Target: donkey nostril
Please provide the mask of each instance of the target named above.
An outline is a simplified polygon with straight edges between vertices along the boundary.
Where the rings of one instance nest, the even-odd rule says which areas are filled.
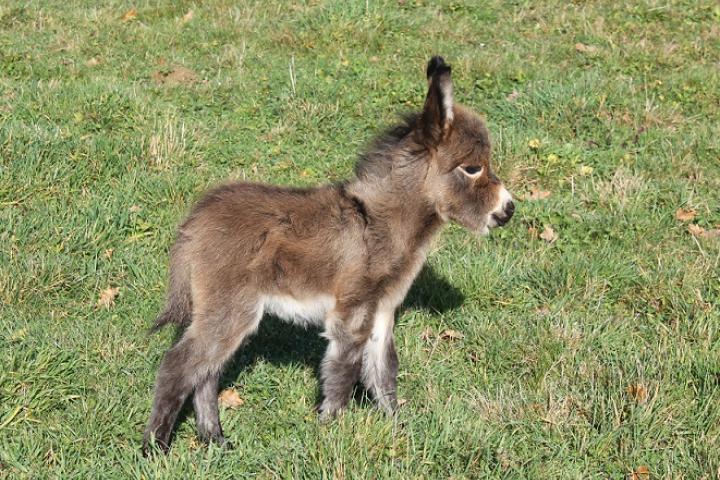
[[[508,220],[513,216],[515,210],[515,206],[513,202],[509,201],[506,205],[504,209],[504,212],[507,217],[507,221]]]

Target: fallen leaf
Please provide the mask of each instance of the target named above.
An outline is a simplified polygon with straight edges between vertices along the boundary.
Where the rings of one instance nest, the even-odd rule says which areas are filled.
[[[194,16],[194,13],[192,9],[191,9],[182,17],[181,22],[184,24],[192,20]]]
[[[407,404],[408,400],[404,398],[399,398],[397,401],[397,403],[398,407],[402,407],[403,405]]]
[[[539,236],[540,238],[549,243],[553,243],[558,238],[557,235],[553,229],[549,226],[545,226],[544,230],[543,231]]]
[[[705,233],[705,229],[702,227],[696,224],[690,224],[687,229],[688,229],[688,232],[694,236],[701,236]]]
[[[697,214],[697,211],[693,209],[688,210],[682,209],[684,208],[679,208],[675,213],[675,219],[685,222],[693,220]]]
[[[474,352],[472,352],[468,354],[469,359],[474,363],[481,361],[481,356]]]
[[[551,192],[549,191],[541,190],[536,188],[532,188],[530,192],[530,194],[525,197],[528,200],[534,201],[541,200],[548,198],[551,194]]]
[[[177,66],[171,70],[157,71],[151,75],[153,80],[160,85],[170,85],[191,84],[197,81],[197,75],[191,70],[185,67]]]
[[[28,328],[24,327],[18,330],[16,330],[11,336],[9,341],[14,342],[25,339],[27,335],[27,329]]]
[[[137,205],[132,205],[129,209],[130,212],[135,213],[136,213],[142,210],[142,207],[141,207]]]
[[[45,460],[48,465],[55,465],[57,462],[57,456],[54,451],[52,447],[50,447],[50,448],[45,454]]]
[[[97,307],[107,309],[114,305],[114,299],[118,296],[119,292],[119,287],[109,287],[100,293],[99,298],[97,302]]]
[[[111,248],[104,250],[103,257],[108,260],[109,260],[112,258],[114,251],[115,250]]]
[[[515,90],[506,96],[506,100],[510,102],[514,102],[519,98],[521,94],[518,91]]]
[[[584,53],[594,53],[598,51],[597,47],[589,45],[587,45],[579,42],[575,44],[575,49],[577,52]]]
[[[639,466],[631,473],[630,478],[632,480],[649,480],[650,476],[650,472],[647,466]]]
[[[242,399],[234,388],[228,388],[219,393],[218,400],[220,405],[226,408],[236,409],[244,404],[244,400]]]
[[[421,340],[428,342],[433,338],[434,334],[431,327],[427,326],[423,331],[420,336]]]
[[[464,338],[464,334],[458,331],[451,329],[446,329],[440,334],[439,338],[443,339],[444,340],[452,340],[450,341],[458,340]]]
[[[711,229],[707,230],[701,226],[697,224],[689,224],[688,227],[688,232],[694,236],[707,239],[720,238],[720,228]]]
[[[93,57],[91,58],[85,62],[87,66],[92,67],[96,66],[100,64],[100,60],[97,57]]]
[[[593,173],[594,170],[592,166],[582,165],[579,167],[579,171],[582,176],[587,176]]]
[[[642,384],[634,384],[627,387],[626,391],[629,396],[635,400],[635,402],[642,405],[647,401],[648,393],[646,387]]]
[[[138,14],[137,9],[133,8],[129,10],[122,16],[122,21],[127,22],[137,18]]]

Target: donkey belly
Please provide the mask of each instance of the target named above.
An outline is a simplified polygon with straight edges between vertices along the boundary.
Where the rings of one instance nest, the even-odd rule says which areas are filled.
[[[320,295],[313,297],[299,299],[289,295],[267,295],[264,300],[264,311],[285,320],[304,326],[313,325],[322,325],[328,311],[335,307],[335,298],[329,295]]]

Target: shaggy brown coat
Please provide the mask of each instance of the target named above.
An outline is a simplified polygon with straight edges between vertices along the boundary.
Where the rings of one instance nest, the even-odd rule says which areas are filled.
[[[177,414],[192,391],[200,437],[225,444],[218,416],[217,398],[218,380],[223,365],[247,337],[256,331],[264,313],[271,313],[293,322],[322,325],[330,344],[321,366],[324,399],[320,407],[321,416],[327,419],[345,406],[355,382],[362,381],[383,409],[392,412],[396,407],[396,380],[398,361],[393,342],[394,314],[424,262],[430,241],[450,219],[480,234],[509,220],[514,208],[510,195],[490,169],[490,142],[486,128],[478,116],[462,106],[453,105],[451,71],[440,56],[432,58],[427,66],[428,92],[423,110],[380,138],[358,163],[355,178],[340,184],[303,189],[234,182],[208,192],[180,227],[171,254],[167,305],[155,324],[176,323],[187,327],[180,341],[166,353],[157,376],[155,400],[144,438],[146,452],[152,439],[166,451]]]

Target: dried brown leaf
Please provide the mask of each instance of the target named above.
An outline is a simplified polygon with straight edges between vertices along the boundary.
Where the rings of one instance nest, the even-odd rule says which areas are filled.
[[[121,16],[122,21],[127,22],[133,20],[138,17],[138,13],[137,11],[134,7],[123,14],[122,18]]]
[[[557,240],[558,237],[554,230],[549,226],[545,226],[544,230],[543,231],[539,236],[540,238],[548,243],[552,243]]]
[[[185,67],[177,66],[170,70],[156,71],[151,75],[153,80],[158,84],[163,85],[172,85],[191,84],[197,81],[197,75],[191,70]]]
[[[525,198],[532,201],[542,200],[547,198],[551,195],[551,191],[541,190],[536,188],[532,188],[530,192]]]
[[[187,23],[193,19],[194,15],[194,11],[191,9],[182,17],[181,21],[183,24]]]
[[[632,480],[650,480],[650,472],[648,466],[640,465],[630,474],[629,478]]]
[[[114,305],[115,298],[119,295],[119,287],[109,287],[100,292],[99,298],[96,305],[100,308],[105,308],[107,309]]]
[[[688,227],[688,232],[694,236],[704,236],[705,232],[705,229],[699,225],[695,224],[690,224]]]
[[[96,57],[92,57],[85,62],[88,67],[92,67],[96,66],[100,64],[100,60]]]
[[[141,207],[137,205],[132,205],[129,209],[130,212],[132,213],[136,213],[142,210],[142,207]]]
[[[219,393],[218,400],[220,405],[226,408],[236,409],[244,404],[244,400],[242,399],[234,388],[228,388]]]
[[[105,259],[109,260],[112,258],[114,251],[114,249],[110,248],[109,248],[104,251],[103,256]]]
[[[687,229],[690,234],[697,237],[708,239],[720,238],[720,228],[711,229],[707,230],[701,226],[696,224],[690,224]]]
[[[519,98],[521,94],[518,91],[515,90],[506,96],[506,100],[510,102],[514,102]]]
[[[697,216],[697,211],[693,209],[688,210],[682,209],[684,208],[679,208],[675,213],[675,219],[685,222],[693,220]]]
[[[597,47],[589,45],[587,45],[579,42],[575,44],[575,49],[577,52],[584,53],[594,53],[598,51]]]
[[[439,338],[443,340],[448,340],[452,341],[462,339],[464,338],[464,334],[458,331],[451,329],[446,329],[440,334]]]
[[[642,405],[646,402],[648,397],[648,393],[646,387],[642,384],[632,384],[634,385],[629,385],[626,389],[627,394],[637,403]]]

